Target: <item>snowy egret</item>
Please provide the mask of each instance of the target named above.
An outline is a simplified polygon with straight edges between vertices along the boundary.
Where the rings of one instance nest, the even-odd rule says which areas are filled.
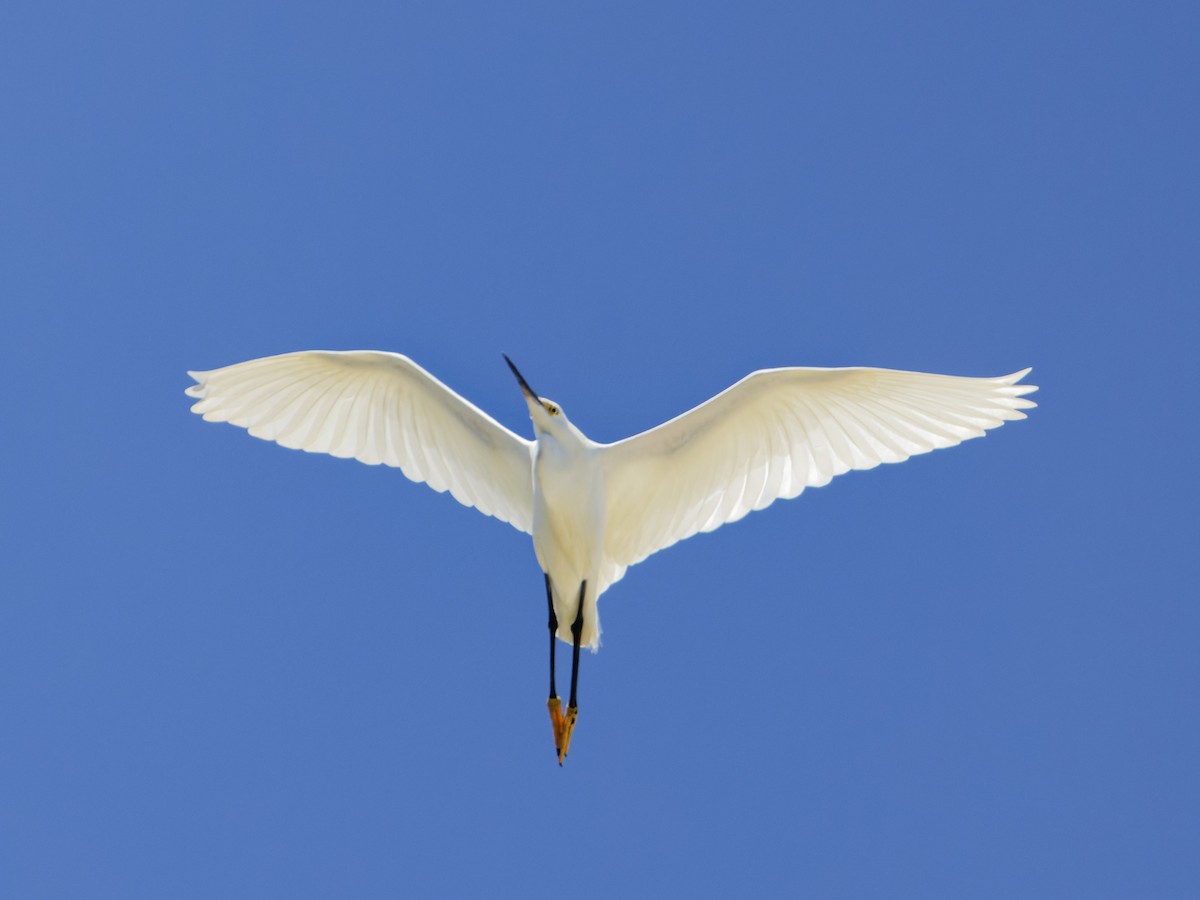
[[[550,687],[548,704],[559,765],[566,757],[578,713],[577,687],[580,647],[596,648],[601,634],[596,600],[635,563],[697,532],[709,531],[852,469],[867,469],[978,437],[1036,405],[1022,396],[1038,388],[1018,383],[1030,370],[994,378],[969,378],[874,368],[776,368],[757,371],[688,412],[636,436],[605,445],[591,441],[567,418],[560,405],[535,393],[510,359],[504,357],[525,396],[535,436],[531,442],[515,434],[401,354],[375,351],[303,351],[188,374],[197,382],[185,392],[198,400],[191,409],[208,421],[227,421],[283,446],[400,468],[404,474],[531,535],[545,582],[550,631]],[[555,687],[555,637],[572,645],[571,688],[565,713]]]

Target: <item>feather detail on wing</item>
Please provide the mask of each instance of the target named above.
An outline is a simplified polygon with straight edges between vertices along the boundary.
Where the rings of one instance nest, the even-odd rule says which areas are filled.
[[[532,531],[532,445],[491,418],[403,355],[376,351],[304,351],[250,361],[210,371],[187,373],[198,382],[185,392],[198,400],[191,409],[208,421],[226,421],[247,429],[251,435],[289,447],[398,468],[410,479],[450,493],[463,504],[500,519],[527,533]]]
[[[807,487],[821,486],[850,469],[867,469],[977,437],[1007,421],[1026,418],[1021,410],[1037,405],[1021,396],[1038,388],[1018,383],[1030,369],[999,378],[971,378],[872,368],[782,368],[757,371],[698,407],[651,430],[605,447],[603,458],[607,491],[606,560],[623,575],[624,568],[697,532],[710,531],[780,499],[796,497]]]

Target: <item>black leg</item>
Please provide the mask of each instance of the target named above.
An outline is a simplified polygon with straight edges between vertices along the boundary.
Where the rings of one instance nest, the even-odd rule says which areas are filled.
[[[584,605],[587,583],[584,579],[580,588],[578,609],[571,629],[573,637],[572,675],[568,710],[561,720],[561,728],[556,731],[558,756],[561,766],[568,752],[572,733],[578,716],[577,701],[577,689],[579,662],[584,616]]]
[[[577,614],[571,628],[573,640],[572,676],[569,703],[569,709],[577,709],[577,685],[581,639],[584,613],[584,602],[587,582],[585,579],[581,584]]]
[[[550,650],[549,654],[550,666],[550,682],[549,699],[557,698],[555,682],[555,673],[556,635],[558,624],[554,608],[551,585],[549,575],[545,574],[545,581],[547,600],[549,612],[549,622]]]
[[[555,686],[555,645],[558,623],[554,608],[550,579],[547,574],[546,582],[549,611],[551,682],[548,704],[559,764],[562,765],[569,748],[570,740],[577,717],[577,685],[587,581],[581,582],[578,609],[571,629],[573,640],[572,673],[568,712],[563,714]]]
[[[555,683],[556,655],[556,635],[558,624],[554,608],[552,590],[549,575],[545,574],[545,580],[549,617],[549,629],[550,651],[549,655],[550,669],[550,687],[547,705],[551,721],[556,755],[561,765],[563,757],[562,745],[563,741],[563,724],[564,720],[561,707],[561,703],[557,695]]]

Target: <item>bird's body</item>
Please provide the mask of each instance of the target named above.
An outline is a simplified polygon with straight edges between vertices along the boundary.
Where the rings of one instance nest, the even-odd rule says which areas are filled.
[[[1029,370],[997,378],[968,378],[874,368],[783,368],[758,371],[692,410],[642,434],[610,444],[591,442],[552,401],[536,395],[509,360],[524,395],[535,432],[533,442],[517,436],[402,355],[372,351],[302,351],[190,374],[198,382],[187,391],[206,420],[229,421],[285,446],[398,467],[403,473],[532,535],[536,557],[546,577],[551,647],[550,710],[559,762],[565,756],[577,713],[575,699],[579,648],[599,646],[600,630],[597,600],[633,564],[699,531],[709,531],[851,469],[866,469],[980,436],[1036,405],[1022,397],[1037,387],[1018,383]],[[569,713],[563,716],[553,683],[555,637],[574,647]]]
[[[541,434],[533,449],[533,543],[539,565],[549,578],[558,627],[556,636],[570,644],[573,639],[569,626],[576,616],[579,600],[579,585],[585,582],[592,588],[585,592],[582,647],[598,646],[600,632],[597,603],[604,549],[606,510],[601,448],[571,426],[558,429],[556,434]]]

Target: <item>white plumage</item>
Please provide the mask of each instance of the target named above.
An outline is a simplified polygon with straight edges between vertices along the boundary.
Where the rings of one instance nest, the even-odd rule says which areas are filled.
[[[629,566],[697,532],[711,530],[853,469],[867,469],[977,437],[1007,421],[1024,418],[1035,386],[1018,383],[1030,370],[995,378],[970,378],[872,368],[783,368],[757,371],[694,409],[644,433],[608,445],[584,437],[554,403],[526,392],[536,440],[517,436],[401,354],[372,351],[304,351],[250,361],[210,371],[188,373],[197,381],[186,393],[198,400],[191,409],[209,421],[227,421],[284,446],[389,465],[533,536],[537,556],[553,587],[559,637],[570,643],[581,581],[588,580],[582,646],[596,647],[600,633],[595,601]]]

